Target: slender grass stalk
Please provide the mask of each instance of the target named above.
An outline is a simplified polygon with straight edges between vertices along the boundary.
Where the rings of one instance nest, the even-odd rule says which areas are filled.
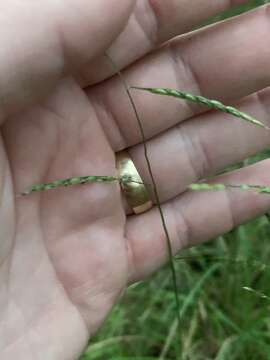
[[[176,308],[177,313],[178,325],[179,325],[181,320],[180,311],[180,302],[179,298],[177,282],[176,269],[174,262],[174,258],[171,240],[162,208],[158,190],[155,178],[153,173],[151,164],[150,159],[148,153],[147,142],[143,127],[142,122],[140,117],[135,103],[131,94],[130,87],[127,82],[122,73],[114,62],[108,54],[106,54],[113,68],[118,75],[124,87],[132,107],[134,111],[135,116],[141,135],[144,150],[144,154],[147,165],[148,170],[151,180],[157,207],[158,208],[167,244],[169,259],[169,263],[172,274],[173,284],[175,296]]]
[[[146,91],[155,94],[164,96],[168,96],[182,99],[188,101],[207,106],[208,108],[219,110],[223,112],[228,113],[236,117],[240,118],[253,124],[264,128],[270,131],[270,128],[255,118],[246,113],[243,112],[233,107],[225,105],[219,101],[215,100],[212,100],[202,96],[190,94],[190,93],[180,91],[172,89],[164,88],[154,88],[134,87],[131,88],[138,90]]]
[[[229,189],[239,189],[245,191],[255,190],[255,191],[259,193],[270,194],[270,188],[269,186],[259,185],[239,184],[213,184],[203,183],[200,183],[196,184],[191,184],[188,188],[194,191],[205,191],[203,190],[210,191],[217,191]]]

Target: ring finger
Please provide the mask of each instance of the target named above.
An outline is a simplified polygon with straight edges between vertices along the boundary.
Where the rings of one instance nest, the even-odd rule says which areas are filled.
[[[247,123],[230,115],[215,111],[203,114],[183,123],[152,139],[147,142],[148,155],[159,192],[161,202],[165,202],[184,192],[189,184],[217,173],[229,165],[239,162],[265,148],[270,145],[270,136],[269,131]],[[270,87],[258,93],[247,97],[236,104],[239,109],[252,114],[263,122],[269,125],[270,93]],[[135,164],[143,180],[147,184],[151,183],[143,145],[139,144],[129,149],[129,153]]]

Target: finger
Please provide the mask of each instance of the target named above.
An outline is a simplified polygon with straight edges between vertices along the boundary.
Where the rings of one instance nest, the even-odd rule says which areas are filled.
[[[125,29],[115,40],[112,44],[108,52],[121,69],[132,63],[152,50],[162,43],[176,36],[192,30],[202,22],[210,17],[223,11],[235,5],[239,5],[247,1],[237,0],[232,1],[224,0],[213,1],[209,0],[197,0],[196,3],[188,0],[181,1],[169,0],[142,0],[136,2],[136,5]],[[107,78],[113,74],[113,70],[107,60],[102,56],[92,61],[83,68],[79,76],[81,83],[84,87]]]
[[[269,209],[270,203],[270,196],[266,194],[259,194],[253,191],[227,190],[226,191],[196,192],[189,191],[162,206],[170,236],[174,253],[185,247],[191,246],[215,237],[218,235],[229,231],[238,225],[264,213]],[[130,262],[131,266],[130,271],[130,279],[133,281],[144,278],[155,270],[168,259],[166,240],[158,211],[155,208],[147,213],[137,216],[131,217],[128,222],[126,232],[129,242]],[[219,183],[240,184],[240,183],[269,185],[270,160],[266,160],[249,167],[227,174],[214,180]]]
[[[152,139],[147,142],[148,155],[159,191],[161,201],[166,201],[185,191],[188,185],[201,179],[214,175],[226,167],[243,160],[270,146],[270,132],[262,128],[247,123],[230,115],[215,111],[203,114],[181,124]],[[270,106],[270,87],[254,95],[249,96],[236,104],[238,108],[254,115],[265,123],[270,124],[269,116]],[[140,144],[129,149],[130,155],[145,184],[152,183],[145,158],[144,146]]]
[[[176,88],[185,91],[221,100],[228,104],[237,99],[257,91],[270,85],[270,49],[268,45],[269,19],[269,5],[255,11],[191,34],[191,35],[176,40],[166,47],[151,55],[126,71],[125,75],[130,85]],[[132,108],[121,83],[118,78],[114,78],[97,87],[93,92],[89,91],[89,98],[96,106],[99,117],[108,136],[116,151],[134,144],[141,142],[141,134]],[[149,94],[137,91],[132,93],[141,117],[142,123],[146,137],[149,138],[202,111],[202,107],[194,106],[181,100]],[[100,111],[105,107],[106,111]]]
[[[41,96],[50,92],[60,78],[70,73],[74,73],[78,67],[82,66],[100,53],[103,53],[116,36],[121,32],[132,10],[134,0],[111,0],[109,8],[106,0],[95,0],[89,1],[77,0],[76,4],[72,1],[63,1],[38,3],[30,2],[21,2],[20,6],[7,2],[1,12],[3,30],[0,35],[1,47],[0,76],[1,80],[0,98],[1,110],[0,122],[9,114],[34,102]],[[111,16],[111,5],[115,10],[116,16]]]

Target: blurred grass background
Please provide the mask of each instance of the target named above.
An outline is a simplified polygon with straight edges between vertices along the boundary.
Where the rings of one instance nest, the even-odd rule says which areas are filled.
[[[270,262],[270,225],[268,217],[264,216],[238,228],[229,233],[203,245],[198,246],[181,253],[177,262],[177,267],[180,295],[182,320],[179,331],[176,326],[175,303],[170,271],[166,266],[149,280],[134,285],[128,289],[120,304],[116,306],[109,318],[97,335],[93,338],[81,360],[190,360],[270,360]],[[211,22],[235,15],[270,1],[257,0],[214,18]],[[245,161],[245,165],[270,156],[270,151],[266,150],[251,159]],[[243,287],[250,288],[254,291],[246,291]]]

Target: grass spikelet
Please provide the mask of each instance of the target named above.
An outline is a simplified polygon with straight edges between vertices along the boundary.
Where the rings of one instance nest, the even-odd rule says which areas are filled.
[[[191,184],[188,188],[194,191],[216,191],[230,189],[239,189],[245,191],[255,190],[255,191],[259,193],[270,194],[270,188],[269,186],[259,185],[239,184],[216,184],[201,183],[197,184]]]
[[[97,182],[101,183],[105,183],[117,181],[121,184],[122,183],[132,183],[143,184],[132,177],[126,175],[121,177],[107,176],[83,176],[73,177],[65,179],[61,179],[46,183],[42,183],[33,185],[25,191],[20,193],[19,196],[24,196],[29,195],[34,192],[38,192],[55,189],[61,187],[65,187],[77,185]]]
[[[56,180],[52,182],[36,184],[32,186],[28,189],[20,194],[21,196],[25,196],[30,194],[34,192],[38,192],[43,191],[55,189],[59,187],[65,187],[82,184],[97,182],[111,182],[118,181],[120,180],[116,177],[110,176],[83,176],[79,177],[73,177],[65,179],[62,179]]]
[[[242,119],[260,127],[262,127],[267,130],[270,130],[270,128],[252,116],[233,107],[224,105],[222,102],[215,100],[209,99],[205,97],[199,95],[195,95],[185,92],[172,89],[164,88],[152,88],[136,87],[132,87],[132,89],[140,90],[150,92],[150,93],[164,96],[168,96],[178,98],[189,101],[199,104],[204,105],[212,109],[218,110],[223,112],[228,113],[234,116]]]
[[[261,292],[249,287],[245,286],[243,287],[242,288],[242,289],[249,292],[254,294],[254,295],[259,297],[260,298],[270,301],[270,297],[267,295]]]

